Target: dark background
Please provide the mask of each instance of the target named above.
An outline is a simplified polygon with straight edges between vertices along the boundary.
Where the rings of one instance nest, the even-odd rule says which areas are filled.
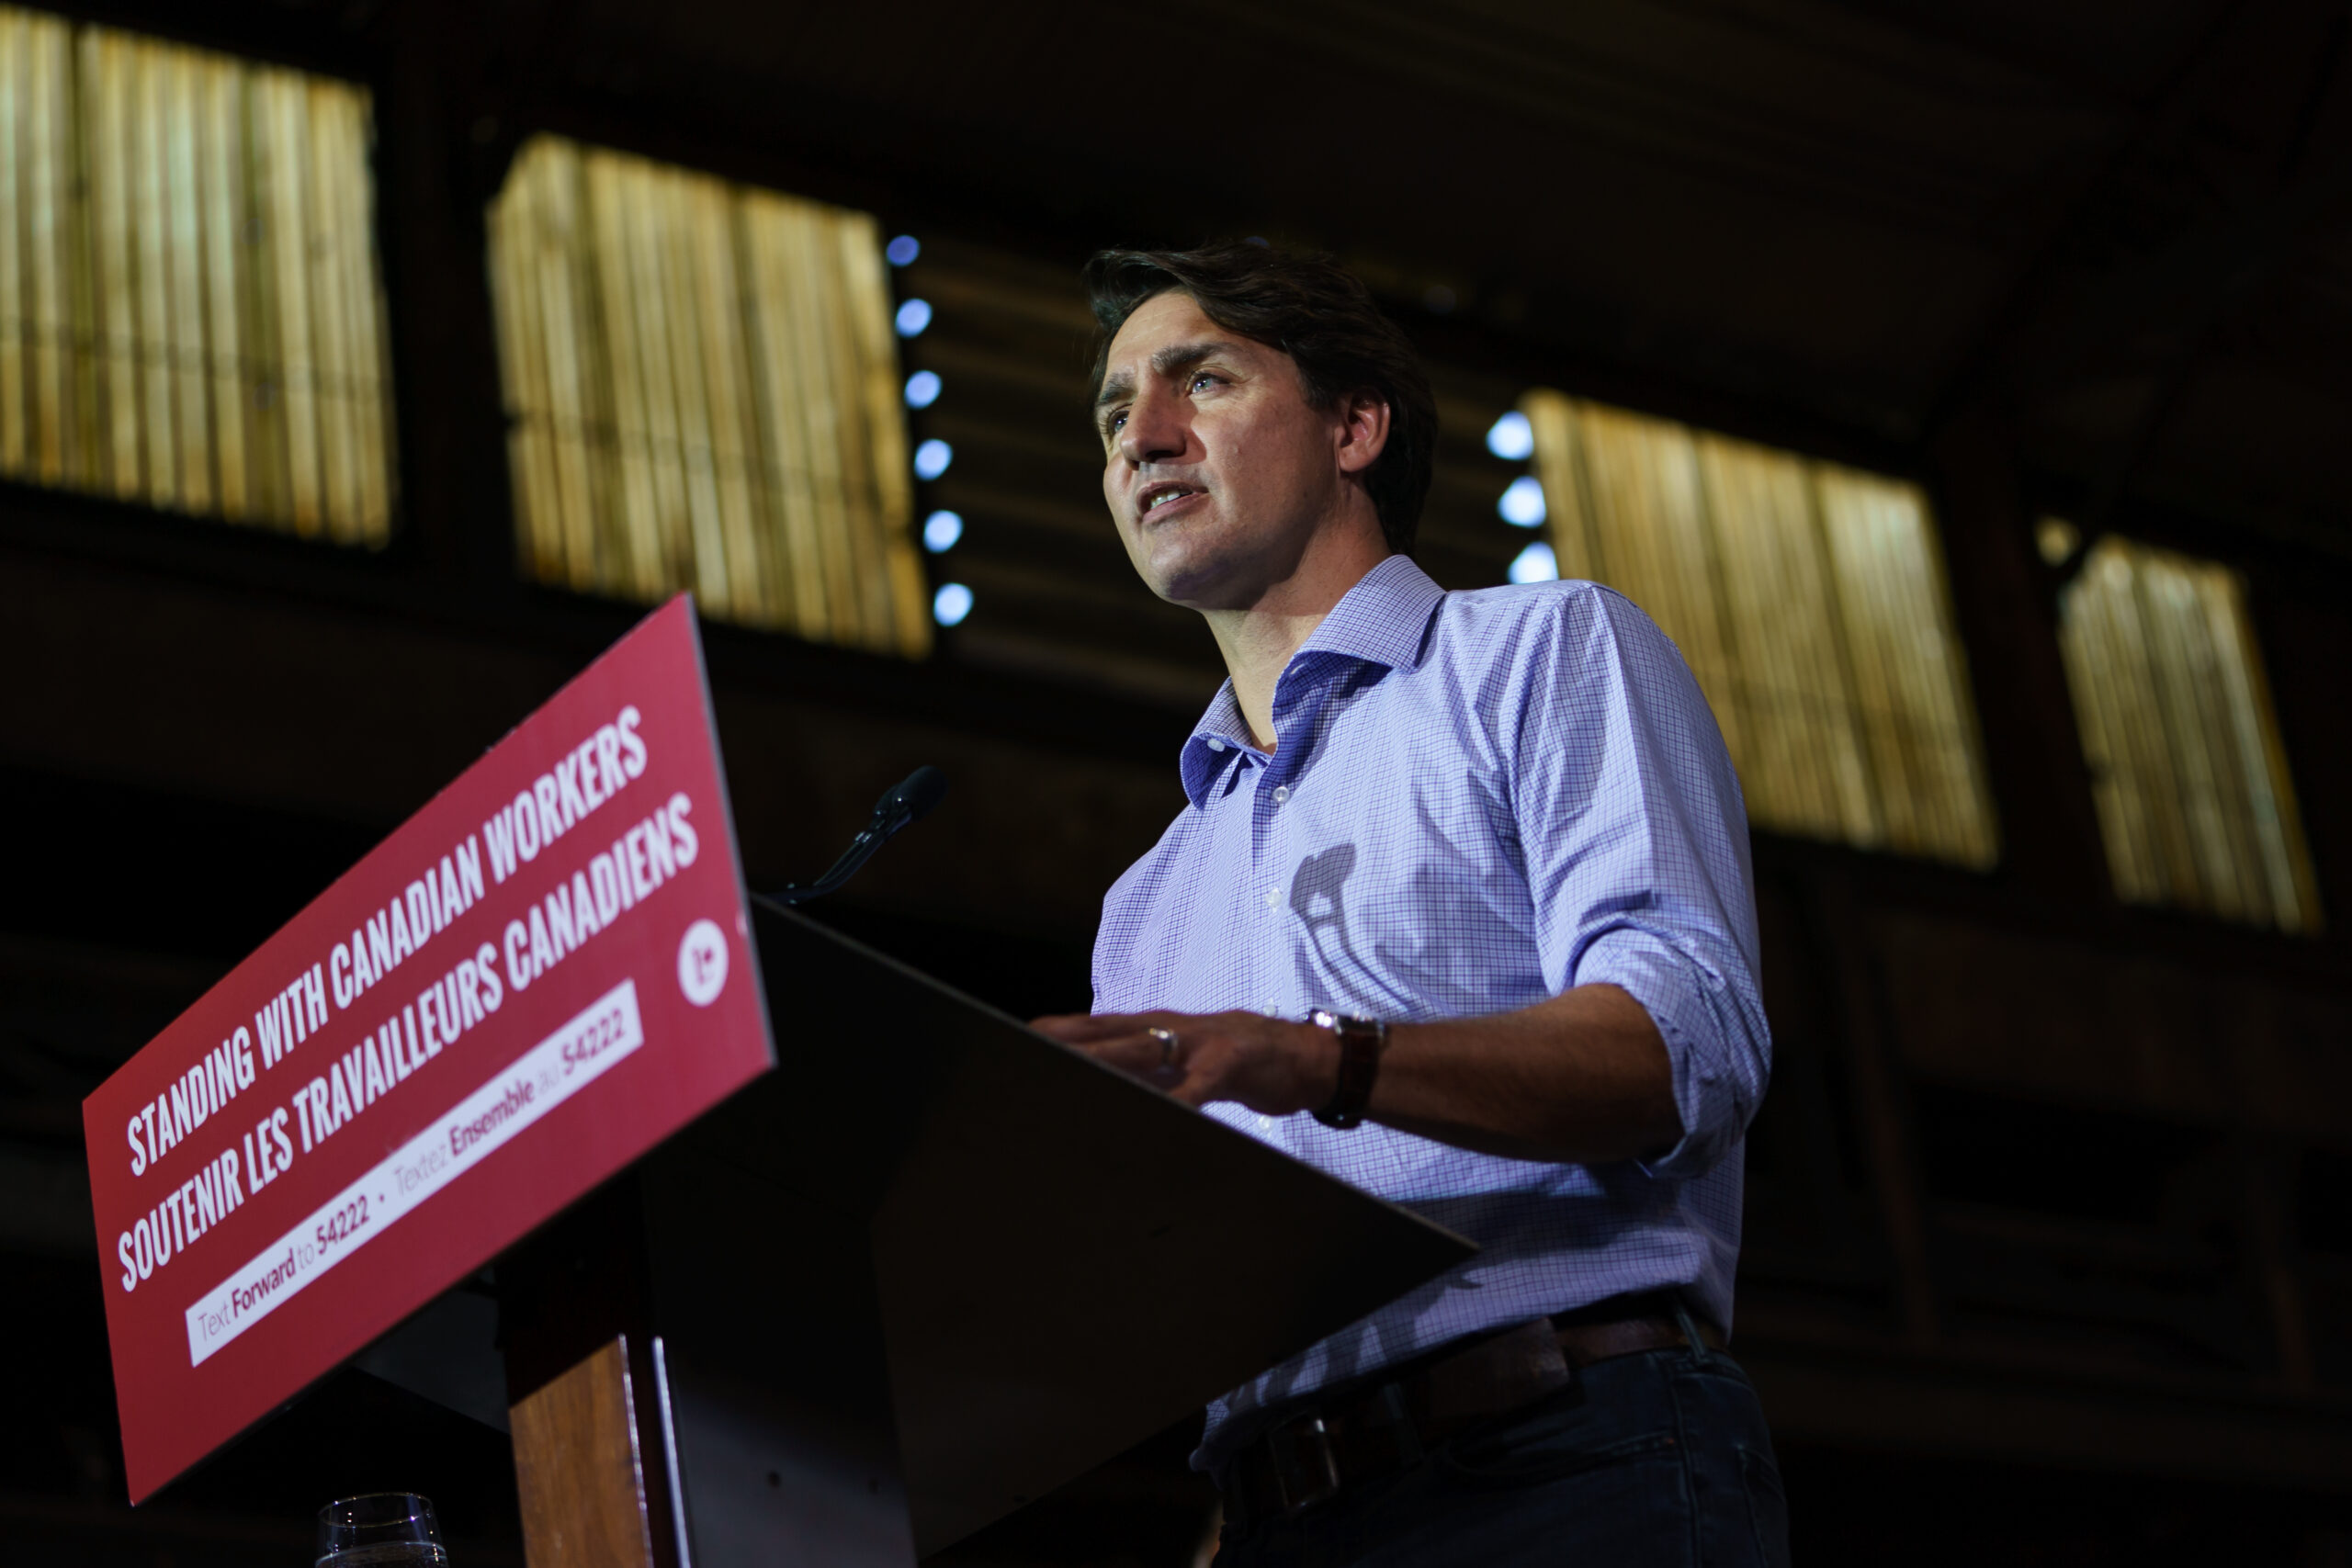
[[[896,282],[939,312],[905,355],[948,385],[915,431],[953,440],[957,464],[923,499],[964,513],[967,541],[931,565],[974,586],[979,608],[921,666],[707,627],[730,780],[754,886],[811,874],[914,763],[946,767],[953,795],[827,911],[842,927],[1018,1013],[1083,1008],[1096,901],[1180,806],[1174,749],[1218,675],[1206,634],[1137,587],[1098,507],[1075,269],[1098,245],[1247,233],[1332,249],[1371,282],[1430,358],[1446,430],[1421,559],[1449,585],[1493,583],[1525,537],[1492,514],[1510,473],[1479,439],[1524,387],[1544,384],[1920,479],[1935,499],[1999,818],[2001,861],[1983,874],[1758,833],[1756,845],[1777,1079],[1752,1136],[1737,1344],[1776,1425],[1802,1562],[2343,1563],[2352,1559],[2352,85],[2345,6],[2230,0],[1661,0],[1098,6],[221,0],[85,7],[82,16],[361,81],[375,94],[379,219],[396,374],[401,513],[388,550],[350,552],[19,485],[0,492],[0,1537],[8,1561],[182,1564],[302,1561],[310,1511],[332,1495],[415,1484],[438,1498],[463,1564],[521,1561],[504,1439],[352,1371],[136,1514],[125,1506],[79,1143],[78,1100],[114,1066],[639,613],[526,585],[515,570],[481,216],[520,141],[549,130],[868,209],[925,247]],[[2109,890],[2053,633],[2058,578],[2033,551],[2032,523],[2051,510],[2243,570],[2331,926],[2301,939],[2118,905]],[[1209,1505],[1177,1430],[954,1551],[956,1562],[1189,1563]]]

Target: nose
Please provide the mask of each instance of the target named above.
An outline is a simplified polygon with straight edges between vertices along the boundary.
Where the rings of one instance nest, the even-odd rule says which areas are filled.
[[[1130,406],[1116,443],[1118,455],[1136,467],[1182,458],[1189,443],[1189,431],[1180,400],[1162,387],[1147,384]]]

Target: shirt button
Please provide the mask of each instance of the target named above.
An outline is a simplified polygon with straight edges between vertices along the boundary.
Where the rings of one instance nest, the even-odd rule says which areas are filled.
[[[1271,1118],[1261,1115],[1257,1120],[1260,1132],[1271,1132],[1272,1125],[1272,1122]]]
[[[1286,803],[1290,795],[1290,792],[1286,786],[1277,786],[1272,793],[1273,800],[1277,806]]]
[[[1207,738],[1206,742],[1207,748],[1214,751],[1222,752],[1226,748],[1226,742],[1219,739],[1214,738]]]
[[[1266,908],[1270,909],[1275,908],[1278,905],[1280,900],[1279,888],[1270,886],[1265,891],[1263,900]]]

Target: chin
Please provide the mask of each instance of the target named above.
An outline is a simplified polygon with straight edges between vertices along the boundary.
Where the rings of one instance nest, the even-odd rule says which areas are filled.
[[[1201,547],[1202,541],[1170,541],[1174,547],[1164,548],[1150,557],[1140,573],[1157,595],[1170,602],[1198,608],[1216,607],[1200,602],[1204,594],[1214,599],[1219,588],[1232,579],[1236,564],[1227,552]]]
[[[1220,574],[1190,567],[1157,567],[1146,576],[1148,583],[1157,596],[1167,602],[1190,608],[1206,609],[1218,607],[1213,603],[1204,602],[1215,598]]]
[[[1146,542],[1152,548],[1140,573],[1155,593],[1164,600],[1203,612],[1248,607],[1263,589],[1266,566],[1263,550],[1250,547],[1253,541],[1234,537],[1234,531],[1193,525],[1182,532]]]

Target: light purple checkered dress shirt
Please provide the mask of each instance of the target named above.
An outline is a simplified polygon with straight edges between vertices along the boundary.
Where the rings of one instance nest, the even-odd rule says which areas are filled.
[[[1345,1132],[1221,1103],[1206,1113],[1303,1161],[1476,1240],[1480,1254],[1215,1403],[1196,1465],[1210,1469],[1309,1392],[1467,1336],[1627,1292],[1677,1286],[1727,1331],[1741,1218],[1742,1135],[1769,1078],[1770,1038],[1760,999],[1748,842],[1741,792],[1709,707],[1676,649],[1638,608],[1607,588],[1572,581],[1446,593],[1406,557],[1390,557],[1360,580],[1294,657],[1276,683],[1274,753],[1252,746],[1228,682],[1204,715],[1180,756],[1188,808],[1108,893],[1094,956],[1095,1011],[1251,1010],[1295,1019],[1318,1007],[1401,1022],[1513,1010],[1595,981],[1618,984],[1646,1006],[1668,1045],[1684,1138],[1656,1160],[1589,1167],[1487,1156],[1371,1123]]]

